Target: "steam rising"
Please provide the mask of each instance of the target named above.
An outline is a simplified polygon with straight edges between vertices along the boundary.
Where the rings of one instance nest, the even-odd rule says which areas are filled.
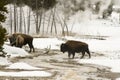
[[[120,0],[71,0],[63,1],[65,0],[60,0],[61,4],[62,2],[64,6],[63,11],[64,9],[64,14],[68,16],[66,17],[72,16],[70,15],[75,15],[76,14],[77,16],[77,12],[82,20],[84,18],[85,19],[100,18],[104,18],[104,16],[110,16],[110,15],[112,12],[112,6],[115,5],[120,5]]]

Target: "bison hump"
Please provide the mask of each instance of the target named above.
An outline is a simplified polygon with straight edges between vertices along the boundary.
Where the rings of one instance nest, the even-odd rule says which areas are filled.
[[[70,40],[66,42],[66,44],[71,46],[75,46],[82,45],[80,46],[89,45],[87,43],[79,41]]]

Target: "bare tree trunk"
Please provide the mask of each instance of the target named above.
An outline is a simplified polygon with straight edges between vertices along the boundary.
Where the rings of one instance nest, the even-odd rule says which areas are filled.
[[[74,21],[71,27],[70,32],[72,32],[75,22],[76,21]]]
[[[54,11],[53,18],[55,30],[55,34],[57,35],[57,31],[55,19],[56,8],[55,6]]]
[[[50,24],[52,13],[52,9],[51,12],[49,16],[48,21],[47,32],[47,34],[50,26]]]
[[[41,29],[42,18],[43,10],[40,11],[40,15],[39,26],[39,33]]]
[[[28,16],[27,25],[28,23],[27,28],[27,32],[29,35],[30,29],[30,22],[31,16],[30,18],[31,12],[30,7],[28,10]]]
[[[57,32],[55,20],[55,7],[53,11],[52,9],[52,18],[51,31],[51,35],[53,31],[53,26],[55,30],[55,34],[57,34]]]
[[[23,16],[24,26],[24,33],[26,33],[26,23],[25,16],[23,8],[22,9]]]
[[[20,18],[19,23],[19,32],[23,33],[22,32],[22,7],[20,7],[20,16],[19,20]]]
[[[38,20],[39,17],[38,12],[38,3],[37,5],[38,0],[36,0],[36,19],[35,17],[36,25],[36,34],[39,34],[39,27],[38,24],[39,26],[38,22],[39,18]]]
[[[53,29],[53,20],[51,26],[51,31],[50,31],[52,35]]]
[[[68,27],[66,21],[67,21],[68,13],[67,15],[66,11],[64,11],[64,18],[62,18],[64,26],[64,30],[66,27],[67,34],[68,36],[69,32]],[[65,1],[63,4],[64,9],[65,8],[67,8],[66,5]]]
[[[18,12],[16,7],[16,32],[20,31],[17,29],[19,29],[19,25],[18,22],[19,24],[18,20],[19,22],[18,17]]]
[[[17,32],[16,23],[16,3],[15,5],[16,0],[14,0],[14,32],[16,33]]]
[[[66,19],[62,20],[64,21],[64,27],[65,25],[64,29],[65,27],[67,31],[67,35],[69,35],[69,32],[68,27],[66,21]]]
[[[38,20],[39,16],[38,13],[37,0],[36,1],[36,9],[34,17],[35,21],[36,29],[36,34],[40,33],[39,32],[39,29],[38,26],[39,28],[38,24]]]
[[[38,23],[38,13],[36,13],[36,21],[35,19],[36,23],[36,34],[40,33],[39,32]]]
[[[52,10],[52,22],[51,27],[51,31],[50,31],[52,35],[53,29],[54,20],[53,22],[54,19],[54,14]]]
[[[62,29],[62,35],[65,36],[64,26],[60,17],[59,16],[57,12],[56,14],[57,16]]]
[[[119,14],[119,25],[120,23],[120,12]]]
[[[55,30],[55,34],[57,34],[57,31],[55,19],[55,7],[53,11],[52,9],[52,18],[51,31],[51,35],[53,31],[53,26]]]
[[[42,12],[41,18],[41,20],[43,15],[43,24],[42,35],[44,35],[44,27],[45,21],[45,17],[44,4],[44,0],[42,2],[42,7],[41,14]]]
[[[57,36],[57,29],[55,19],[54,17],[54,21],[55,33]]]
[[[43,14],[43,28],[42,33],[44,36],[44,31],[45,25],[44,27],[45,23],[45,11]]]
[[[12,35],[12,30],[13,28],[12,23],[13,25],[12,16],[12,6],[10,4],[10,32]]]

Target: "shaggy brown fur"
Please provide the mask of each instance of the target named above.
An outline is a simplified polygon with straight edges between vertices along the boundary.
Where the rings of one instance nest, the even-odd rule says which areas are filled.
[[[24,38],[20,35],[19,34],[16,38],[16,47],[18,47],[22,48],[22,47],[24,44]]]
[[[71,58],[74,58],[76,52],[77,53],[82,52],[82,54],[81,58],[83,58],[85,54],[85,52],[87,52],[89,56],[90,59],[91,57],[88,47],[88,44],[83,42],[71,40],[70,40],[65,43],[63,44],[62,42],[60,49],[63,53],[66,52],[68,52],[68,55],[69,59],[72,53],[73,57]]]
[[[29,35],[25,34],[17,33],[13,33],[15,34],[12,34],[9,38],[11,46],[14,46],[22,48],[22,46],[28,44],[30,48],[30,52],[29,50],[30,53],[32,48],[34,53],[35,49],[34,51],[33,41],[33,37]]]

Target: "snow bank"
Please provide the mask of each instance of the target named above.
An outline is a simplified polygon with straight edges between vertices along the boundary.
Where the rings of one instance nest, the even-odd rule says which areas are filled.
[[[7,58],[1,57],[0,58],[0,66],[4,66],[9,65],[12,63],[8,61]]]
[[[3,45],[4,50],[3,48],[4,52],[6,52],[8,57],[9,55],[10,57],[11,58],[16,57],[21,56],[19,57],[24,57],[28,55],[29,55],[24,49],[20,48],[12,47],[7,45]],[[2,65],[6,66],[11,64],[11,63],[6,56],[4,59],[4,57],[0,57],[0,66],[4,66]]]
[[[19,56],[23,57],[27,55],[28,55],[28,51],[27,53],[24,49],[21,48],[13,47],[7,45],[3,45],[4,51],[8,54],[6,55],[10,55],[10,57],[15,57]]]
[[[103,66],[110,67],[112,72],[120,72],[120,67],[119,69],[120,65],[120,60],[111,60],[105,59],[101,60],[100,58],[100,60],[92,59],[83,59],[79,60],[76,60],[80,63],[84,63],[83,64],[87,63],[92,64],[102,65]]]
[[[118,80],[120,80],[120,78],[115,79]]]
[[[114,38],[116,39],[112,38],[113,39],[109,38],[106,40],[97,40],[93,39],[95,40],[85,41],[89,43],[87,44],[89,44],[91,49],[94,51],[102,51],[100,52],[106,51],[110,51],[108,52],[113,51],[119,51],[120,49],[119,50],[120,44],[119,46],[120,42],[120,38]]]
[[[16,71],[12,72],[8,72],[0,71],[0,76],[4,76],[8,77],[6,76],[17,77],[47,77],[51,76],[51,73],[43,71],[24,71],[14,72]]]
[[[4,72],[6,71],[0,71],[0,76],[6,76],[19,77],[30,77],[28,76],[33,77],[48,77],[52,75],[51,73],[44,71],[38,71],[42,69],[43,68],[40,68],[34,67],[23,62],[17,62],[19,63],[14,63],[10,65],[7,67],[5,68],[8,69],[13,69],[11,70],[15,69],[19,69],[20,70],[19,72],[13,71],[6,72],[8,71]],[[25,71],[20,71],[22,70],[23,70]]]
[[[23,62],[19,62],[11,64],[8,68],[7,66],[6,69],[18,69],[31,70],[40,70],[41,68],[34,67],[27,64]]]

